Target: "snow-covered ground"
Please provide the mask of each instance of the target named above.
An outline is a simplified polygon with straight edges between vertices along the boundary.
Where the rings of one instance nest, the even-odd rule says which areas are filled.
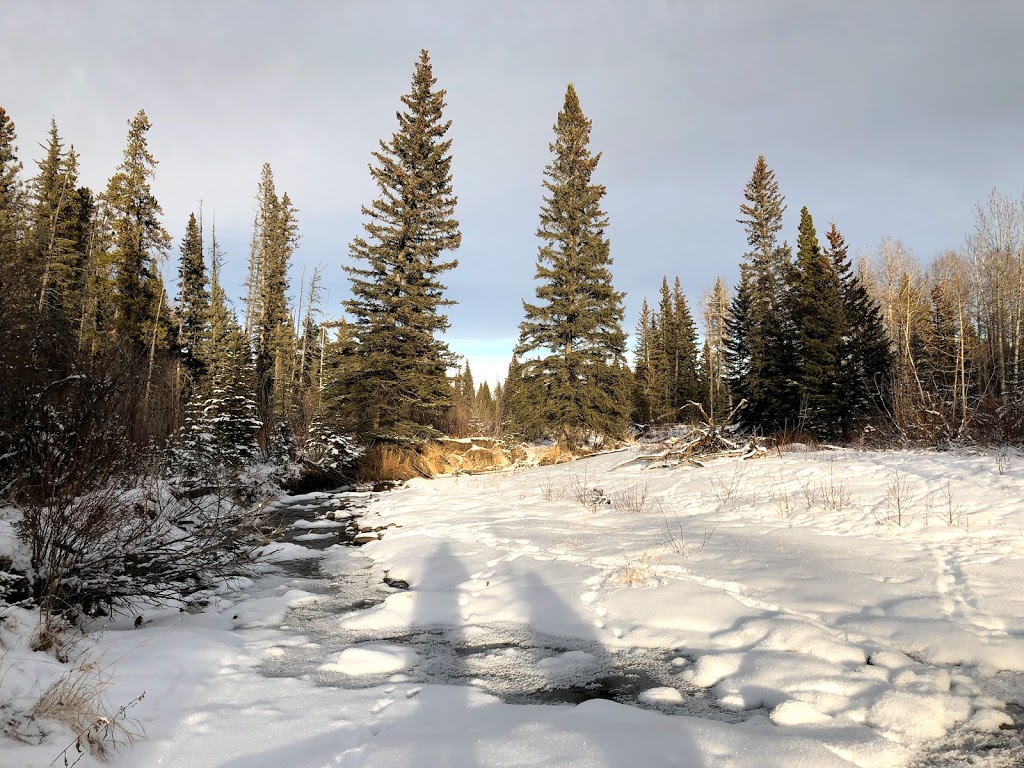
[[[148,693],[131,711],[149,735],[115,760],[115,765],[211,768],[481,766],[778,766],[1021,765],[1020,703],[1024,702],[1024,459],[1016,455],[834,451],[783,454],[748,462],[722,460],[706,467],[643,468],[633,449],[565,465],[420,481],[381,495],[348,499],[366,508],[362,526],[398,525],[362,548],[336,546],[315,552],[290,543],[277,558],[322,556],[319,573],[288,560],[283,571],[225,587],[200,614],[154,609],[137,631],[130,616],[100,628],[92,651],[115,676],[108,698],[116,705]],[[34,671],[53,662],[21,648],[0,659],[0,694],[27,695]],[[46,766],[65,744],[53,735],[38,746],[0,744],[0,766]],[[301,543],[323,546],[337,526],[317,521],[296,529]],[[306,498],[311,520],[341,497]]]

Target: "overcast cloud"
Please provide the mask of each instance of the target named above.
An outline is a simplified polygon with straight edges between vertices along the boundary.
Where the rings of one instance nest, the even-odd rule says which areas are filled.
[[[31,172],[51,116],[82,155],[82,182],[101,190],[120,159],[129,120],[141,106],[151,118],[150,146],[159,163],[154,189],[176,244],[201,197],[228,254],[229,274],[239,296],[261,163],[271,162],[279,191],[288,191],[299,209],[302,242],[296,257],[293,289],[303,267],[325,263],[329,314],[339,314],[348,242],[360,231],[359,207],[376,195],[366,167],[379,138],[389,138],[420,47],[429,49],[439,85],[447,90],[459,218],[464,236],[459,269],[450,274],[452,345],[490,379],[505,365],[521,318],[521,299],[532,296],[541,177],[566,84],[573,81],[593,125],[592,148],[604,154],[595,179],[606,186],[616,287],[627,292],[627,328],[633,328],[642,296],[654,296],[662,275],[679,275],[693,302],[721,274],[734,284],[745,243],[736,215],[757,154],[765,154],[789,202],[786,236],[794,241],[798,210],[807,204],[821,230],[834,218],[855,249],[871,248],[886,234],[901,238],[923,260],[961,244],[972,226],[974,204],[993,187],[1017,196],[1024,190],[1024,4],[1010,1],[732,2],[515,2],[383,0],[379,2],[3,2],[0,6],[0,28],[5,29],[0,101],[16,122],[22,158]]]

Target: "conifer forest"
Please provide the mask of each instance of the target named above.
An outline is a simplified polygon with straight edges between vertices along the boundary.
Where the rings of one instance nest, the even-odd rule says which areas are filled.
[[[127,120],[122,159],[104,181],[80,173],[82,158],[56,112],[44,137],[18,133],[18,116],[0,107],[0,762],[9,736],[30,767],[57,758],[132,762],[131,745],[153,731],[152,760],[206,766],[184,714],[165,727],[134,689],[92,675],[66,640],[107,626],[112,656],[123,651],[121,628],[174,633],[199,681],[217,677],[201,627],[243,632],[247,665],[282,684],[281,712],[331,711],[323,690],[344,689],[353,725],[333,742],[266,731],[281,751],[246,765],[629,765],[695,765],[719,748],[726,765],[950,765],[983,752],[1013,761],[1024,755],[1024,603],[996,586],[1013,582],[1015,460],[1024,443],[1024,200],[997,189],[975,204],[972,229],[932,259],[919,259],[897,238],[855,243],[809,199],[786,197],[786,168],[752,155],[728,214],[747,246],[711,285],[696,284],[680,262],[650,273],[633,317],[615,278],[632,246],[612,237],[616,210],[586,107],[593,94],[571,82],[551,110],[546,163],[538,167],[532,293],[525,296],[504,381],[480,380],[447,340],[462,242],[458,157],[444,76],[422,49],[405,92],[393,94],[394,131],[364,149],[373,189],[343,250],[311,271],[295,268],[303,237],[303,188],[284,190],[270,163],[252,165],[252,233],[247,253],[226,252],[207,201],[181,221],[169,221],[154,190],[163,166],[150,145],[151,119],[143,108]],[[79,688],[116,706],[66,712],[67,690]],[[559,720],[503,706],[535,703],[539,692],[565,707]],[[30,671],[41,653],[69,667],[68,678]],[[595,697],[636,706],[635,720],[597,706]],[[784,560],[797,529],[815,553]],[[175,698],[169,675],[148,684],[164,702]],[[678,717],[682,731],[663,730],[648,710]],[[783,672],[805,663],[810,694]],[[327,275],[345,281],[345,295],[326,299]],[[210,704],[205,714],[230,731],[235,723]],[[127,660],[142,680],[159,663]],[[911,546],[903,582],[890,567]],[[380,726],[382,712],[401,712],[402,726]],[[942,607],[893,608],[911,596]],[[248,700],[225,687],[226,712]],[[592,726],[601,752],[580,751]],[[241,741],[208,765],[248,752]],[[544,749],[516,733],[542,730]],[[326,556],[309,572],[288,564]],[[835,549],[828,536],[859,537]],[[338,543],[350,534],[366,554]]]

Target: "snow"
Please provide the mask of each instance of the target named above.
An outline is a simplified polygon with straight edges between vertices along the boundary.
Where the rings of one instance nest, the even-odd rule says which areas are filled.
[[[346,649],[321,666],[321,670],[355,676],[393,673],[403,670],[414,664],[417,658],[415,651],[392,644],[375,644],[371,643]]]
[[[149,734],[113,764],[224,768],[426,766],[784,766],[880,768],[930,762],[1005,765],[1024,758],[1012,715],[1024,698],[1024,591],[1018,587],[1024,548],[1023,459],[981,453],[871,452],[843,450],[787,452],[747,462],[645,469],[620,452],[555,466],[415,481],[374,498],[362,522],[369,527],[395,526],[361,548],[337,546],[315,553],[296,544],[275,545],[278,567],[297,557],[320,557],[321,578],[292,576],[284,570],[225,586],[194,616],[172,608],[144,610],[145,627],[132,630],[132,616],[96,626],[91,642],[116,677],[108,699],[117,705],[148,691],[132,712]],[[14,693],[23,698],[54,679],[53,658],[21,648],[0,663],[0,701]],[[558,699],[560,690],[580,690],[634,667],[649,670],[624,701]],[[59,733],[34,746],[3,743],[0,765],[46,766],[66,740]],[[343,495],[311,494],[298,503],[308,506],[312,533],[323,505],[337,506]],[[986,739],[1005,750],[988,762],[970,746]],[[597,506],[575,501],[596,488],[613,503]],[[408,591],[380,586],[384,574],[410,584]]]

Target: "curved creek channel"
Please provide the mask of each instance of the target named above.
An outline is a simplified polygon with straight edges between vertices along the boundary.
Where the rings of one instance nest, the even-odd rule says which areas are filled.
[[[324,660],[352,646],[369,641],[406,645],[417,653],[417,663],[403,671],[401,679],[408,682],[473,686],[512,704],[575,705],[591,699],[603,699],[673,715],[687,715],[735,723],[769,712],[764,709],[733,711],[720,707],[708,690],[688,684],[680,675],[687,662],[679,653],[656,648],[609,649],[597,643],[539,634],[527,626],[512,624],[450,628],[425,624],[400,633],[383,630],[351,630],[339,620],[382,603],[389,594],[410,588],[408,584],[394,580],[368,559],[363,567],[330,574],[321,567],[322,558],[312,557],[283,561],[277,564],[295,587],[317,595],[318,599],[291,607],[281,629],[308,637],[310,642],[264,662],[260,670],[265,676],[298,678],[323,686],[352,689],[383,685],[395,679],[392,674],[347,675],[322,669]],[[344,489],[282,499],[268,511],[270,521],[285,531],[280,540],[323,552],[337,545],[356,547],[387,534],[368,509],[375,496],[387,490],[386,485],[374,488]],[[1024,765],[1024,708],[1012,703],[1007,708],[1017,727],[991,734],[957,729],[918,755],[913,767],[970,765],[999,767]],[[644,696],[646,691],[659,688],[674,688],[682,697]],[[566,659],[585,659],[586,663],[563,665]]]

